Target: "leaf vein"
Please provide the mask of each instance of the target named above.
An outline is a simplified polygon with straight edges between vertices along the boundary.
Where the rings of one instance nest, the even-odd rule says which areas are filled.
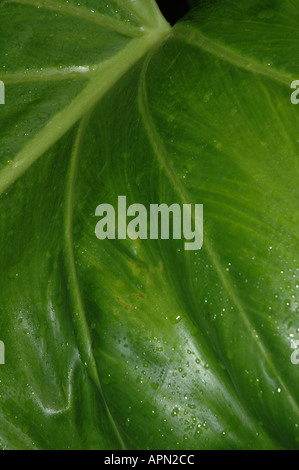
[[[132,66],[148,52],[160,38],[169,32],[168,28],[163,30],[155,30],[151,33],[139,39],[132,40],[127,46],[114,56],[102,64],[97,65],[97,71],[86,87],[70,104],[55,115],[38,134],[33,137],[6,166],[0,172],[0,195],[4,192],[19,178],[53,145],[103,97]]]
[[[74,255],[72,230],[73,224],[74,205],[75,197],[75,183],[76,179],[80,153],[82,146],[85,131],[88,124],[91,112],[82,119],[78,127],[77,134],[74,144],[66,187],[65,222],[65,257],[68,275],[69,289],[72,306],[72,315],[79,345],[79,349],[83,364],[87,364],[89,374],[98,388],[103,400],[107,414],[123,451],[126,447],[111,413],[102,388],[101,381],[99,377],[97,365],[92,350],[92,343],[88,324],[79,286]]]
[[[70,16],[89,21],[98,25],[132,38],[135,37],[140,36],[145,33],[142,28],[129,25],[127,25],[123,22],[117,20],[112,17],[110,18],[98,12],[92,11],[82,7],[76,7],[73,5],[68,4],[67,6],[54,0],[7,0],[7,3],[18,3],[18,4],[34,6],[38,8],[44,8],[51,11],[61,12]]]
[[[151,116],[148,104],[146,85],[146,73],[152,54],[149,54],[146,60],[141,73],[138,95],[138,99],[139,107],[145,126],[149,139],[155,154],[165,172],[167,177],[174,188],[183,204],[190,203],[187,192],[183,186],[169,160],[168,155],[158,131]],[[275,365],[269,356],[263,343],[256,338],[257,329],[251,323],[239,297],[232,284],[226,271],[224,271],[216,253],[212,246],[206,231],[204,231],[204,243],[211,260],[214,265],[219,278],[224,288],[239,312],[242,319],[245,325],[269,367],[288,396],[292,407],[298,416],[299,414],[299,407],[281,376]]]
[[[218,58],[227,62],[237,67],[252,73],[254,73],[265,76],[289,87],[293,77],[270,68],[258,63],[255,59],[242,56],[228,47],[212,40],[196,29],[192,27],[187,27],[182,23],[180,23],[177,28],[174,28],[174,32],[175,36],[187,43],[201,49],[202,50],[210,53]]]

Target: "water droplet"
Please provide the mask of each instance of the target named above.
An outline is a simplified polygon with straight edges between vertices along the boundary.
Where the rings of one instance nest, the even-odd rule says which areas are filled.
[[[177,407],[174,407],[171,413],[171,416],[176,417],[179,413],[180,410],[179,407],[175,406]]]

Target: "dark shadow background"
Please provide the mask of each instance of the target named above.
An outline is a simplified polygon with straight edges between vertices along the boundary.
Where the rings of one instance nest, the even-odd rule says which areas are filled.
[[[180,19],[190,10],[190,6],[189,5],[188,0],[157,0],[157,2],[161,11],[168,22],[172,25],[174,24]]]

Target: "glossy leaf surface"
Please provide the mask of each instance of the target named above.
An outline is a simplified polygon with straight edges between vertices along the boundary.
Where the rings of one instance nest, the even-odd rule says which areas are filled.
[[[290,102],[290,83],[298,77],[299,1],[269,2],[205,1],[171,30],[152,0],[85,1],[41,0],[2,1],[1,6],[1,78],[6,86],[6,104],[0,107],[0,189],[1,193],[0,308],[0,338],[6,345],[6,363],[0,366],[0,439],[2,448],[51,449],[184,449],[297,448],[299,440],[298,367],[291,362],[291,341],[298,338],[298,109]],[[204,243],[201,251],[184,251],[184,240],[97,240],[95,208],[103,202],[117,207],[117,196],[126,194],[128,203],[204,204]]]

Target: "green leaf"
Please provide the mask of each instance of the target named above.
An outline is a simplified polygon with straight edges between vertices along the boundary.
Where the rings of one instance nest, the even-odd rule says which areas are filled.
[[[296,47],[299,40],[299,2],[220,1],[204,1],[171,30],[153,0],[83,0],[18,0],[1,2],[1,79],[5,84],[6,104],[0,106],[0,234],[0,339],[5,345],[5,364],[0,365],[0,442],[3,449],[266,449],[299,447],[298,367],[291,362],[292,342],[298,339],[298,109],[290,102],[291,84],[299,75]],[[204,204],[204,242],[201,251],[184,251],[184,240],[97,240],[95,208],[103,202],[117,207],[118,195],[126,195],[128,203]]]

